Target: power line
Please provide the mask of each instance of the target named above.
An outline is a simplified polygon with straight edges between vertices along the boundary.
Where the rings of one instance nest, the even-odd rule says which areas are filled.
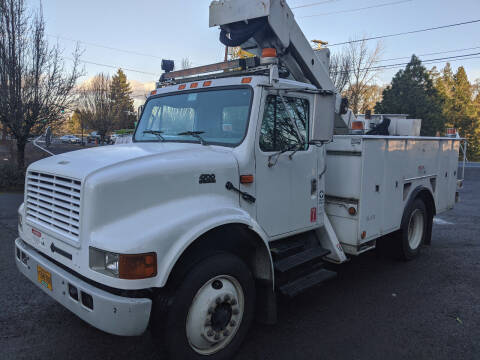
[[[105,67],[116,69],[121,69],[125,71],[138,73],[148,75],[157,76],[157,74],[147,72],[139,70],[131,69],[120,66],[117,66],[106,64],[84,60],[79,59],[78,61],[82,63],[95,65]],[[74,59],[67,57],[65,57],[65,59],[74,61]]]
[[[435,59],[431,59],[422,61],[422,63],[426,63],[430,61],[442,61],[452,59],[457,59],[463,58],[469,56],[473,56],[480,55],[480,51],[476,53],[466,54],[440,58]],[[406,63],[402,63],[392,64],[380,66],[373,67],[370,69],[374,69],[376,70],[390,67],[395,66],[403,66],[408,64],[408,62]]]
[[[329,3],[337,2],[343,0],[325,0],[323,1],[316,2],[314,3],[310,3],[308,4],[291,7],[292,10],[295,9],[310,7],[324,4]]]
[[[337,14],[347,13],[351,12],[355,12],[370,9],[377,8],[389,6],[396,5],[413,1],[414,0],[399,0],[401,1],[396,1],[392,2],[379,4],[360,8],[351,9],[325,13],[310,15],[302,16],[299,18],[307,18]]]
[[[476,53],[446,57],[433,59],[421,60],[422,65],[427,64],[442,63],[446,61],[451,62],[463,60],[477,59],[480,58],[480,52]],[[392,64],[387,65],[368,68],[363,68],[359,71],[368,70],[388,70],[403,67],[409,64],[409,62],[402,63]],[[335,75],[346,72],[342,70],[335,72]]]
[[[328,45],[329,47],[347,44],[360,42],[367,41],[384,38],[393,37],[410,34],[423,32],[441,29],[445,28],[449,28],[459,26],[480,22],[480,19],[476,20],[446,25],[428,28],[424,29],[416,30],[405,32],[378,36],[367,38],[356,40],[347,41]]]
[[[119,48],[108,46],[98,44],[84,41],[56,35],[47,34],[47,36],[61,39],[87,45],[110,50],[127,53],[135,55],[153,58],[162,60],[162,57],[157,56],[138,52]]]
[[[476,47],[473,47],[460,49],[452,50],[437,52],[422,54],[416,55],[420,57],[423,56],[427,56],[444,54],[448,53],[465,51],[469,50],[473,50],[480,49],[480,46]],[[396,57],[398,58],[383,59],[375,61],[378,62],[383,62],[397,60],[405,59],[409,59],[411,57]]]

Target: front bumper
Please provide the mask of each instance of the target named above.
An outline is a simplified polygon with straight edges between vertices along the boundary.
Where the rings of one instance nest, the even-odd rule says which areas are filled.
[[[126,336],[133,336],[142,334],[146,329],[149,321],[152,303],[151,299],[143,298],[129,298],[115,295],[95,287],[64,270],[38,253],[34,248],[17,238],[15,242],[15,256],[17,267],[23,274],[46,293],[86,322],[95,327],[110,334]],[[39,282],[37,270],[38,265],[51,274],[52,290]],[[69,291],[69,286],[77,289],[78,300],[73,299]]]

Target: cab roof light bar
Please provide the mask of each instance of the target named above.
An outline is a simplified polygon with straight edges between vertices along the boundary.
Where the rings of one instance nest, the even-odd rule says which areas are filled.
[[[260,66],[260,59],[256,57],[250,57],[252,58],[239,59],[218,63],[187,69],[175,71],[167,72],[163,74],[160,79],[160,82],[164,82],[169,80],[173,80],[177,78],[181,78],[193,76],[201,74],[218,72],[221,71],[236,70],[240,71]]]

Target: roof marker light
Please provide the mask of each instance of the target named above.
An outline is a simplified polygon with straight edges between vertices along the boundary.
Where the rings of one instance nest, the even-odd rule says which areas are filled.
[[[186,84],[181,84],[183,85],[179,85],[178,90],[184,90],[186,88]]]
[[[242,84],[246,84],[251,83],[252,79],[252,77],[246,77],[242,78],[241,82]]]
[[[276,58],[277,56],[277,52],[275,48],[265,48],[263,49],[262,50],[262,58]]]
[[[154,91],[151,91],[150,95],[152,96],[157,94],[157,90],[152,90]]]
[[[197,88],[198,87],[198,83],[196,82],[192,83],[191,82],[190,88]]]
[[[206,81],[203,83],[203,87],[206,87],[211,86],[212,82],[213,81]]]

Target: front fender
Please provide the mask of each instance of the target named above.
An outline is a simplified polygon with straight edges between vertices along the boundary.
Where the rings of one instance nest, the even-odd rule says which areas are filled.
[[[156,251],[158,268],[156,278],[139,280],[133,288],[163,287],[166,283],[170,273],[177,261],[188,247],[191,244],[203,234],[219,226],[234,223],[247,225],[260,236],[267,250],[268,250],[268,237],[256,222],[248,213],[239,207],[229,196],[207,194],[190,197],[162,204],[136,213],[131,216],[109,224],[93,232],[90,238],[90,246],[118,253],[140,253]],[[273,265],[269,250],[270,264]]]

